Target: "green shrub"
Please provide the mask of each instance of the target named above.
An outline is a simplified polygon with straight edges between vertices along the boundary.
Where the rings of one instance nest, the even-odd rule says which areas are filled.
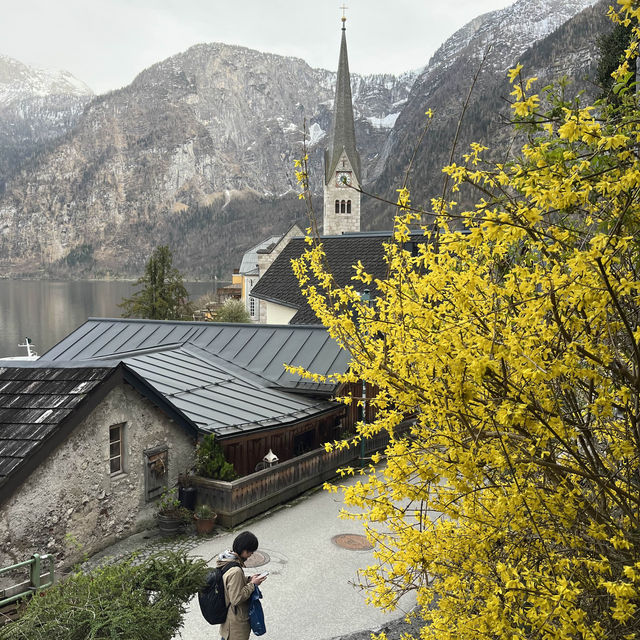
[[[214,434],[207,434],[198,445],[196,449],[196,457],[195,470],[197,475],[208,478],[229,481],[235,479],[237,475],[232,464],[226,461],[221,445],[215,439]]]
[[[157,508],[157,514],[168,517],[188,521],[191,517],[191,512],[182,505],[178,497],[178,491],[176,487],[163,492]]]
[[[208,570],[205,560],[190,558],[183,552],[163,552],[141,562],[134,557],[118,564],[101,568],[91,573],[76,573],[57,585],[32,598],[23,614],[17,621],[0,628],[0,640],[171,640],[181,627],[188,602],[204,584]]]

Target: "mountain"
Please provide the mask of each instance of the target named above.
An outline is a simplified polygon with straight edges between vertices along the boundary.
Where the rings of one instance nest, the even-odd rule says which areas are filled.
[[[330,123],[336,73],[310,67],[304,61],[222,44],[202,44],[163,61],[140,73],[128,87],[97,97],[88,103],[72,131],[44,152],[36,155],[8,180],[0,204],[0,266],[8,273],[87,273],[98,275],[139,273],[149,251],[160,243],[171,242],[177,265],[193,276],[228,272],[238,262],[240,251],[305,214],[293,177],[293,161],[302,155],[303,126],[306,119],[314,176],[321,176],[321,157]],[[353,76],[358,133],[362,155],[372,167],[418,73],[396,77],[388,75]]]
[[[91,89],[68,72],[37,69],[5,56],[0,56],[0,193],[8,179],[24,161],[45,145],[67,133],[77,122],[86,104],[93,96]]]
[[[613,26],[606,16],[608,4],[594,0],[518,0],[512,6],[480,16],[458,31],[439,48],[417,79],[381,155],[380,164],[385,168],[365,187],[368,191],[395,202],[396,189],[401,185],[415,150],[409,182],[413,203],[429,209],[430,198],[442,196],[444,179],[441,168],[448,164],[459,121],[476,73],[480,70],[458,133],[454,159],[467,151],[469,142],[476,141],[490,147],[487,157],[504,159],[512,145],[511,129],[505,125],[509,118],[510,110],[506,100],[511,92],[505,72],[520,62],[526,77],[539,77],[535,87],[541,88],[552,80],[565,76],[569,79],[568,93],[575,95],[584,90],[592,98],[597,91],[593,83],[597,53],[596,38]],[[370,228],[388,228],[394,208],[368,198],[362,206],[367,208]],[[425,110],[432,108],[434,115],[421,145],[415,148],[426,123]],[[472,196],[468,193],[457,194],[456,200],[469,204]]]
[[[322,156],[331,121],[336,73],[310,67],[304,61],[217,43],[198,45],[142,71],[129,87],[91,99],[71,130],[22,163],[0,195],[0,273],[12,275],[91,277],[140,274],[151,249],[167,242],[174,252],[175,264],[189,276],[227,275],[238,264],[243,251],[271,234],[284,232],[293,220],[306,227],[306,214],[293,181],[293,160],[301,156],[302,126],[306,121],[315,211],[321,211]],[[470,99],[458,137],[456,152],[461,155],[470,141],[488,142],[495,157],[502,157],[510,151],[509,128],[503,125],[508,114],[506,70],[521,61],[528,76],[539,75],[540,83],[564,73],[573,80],[570,90],[590,89],[596,37],[610,27],[602,4],[594,5],[595,0],[519,0],[511,7],[479,16],[447,40],[419,74],[352,76],[356,131],[366,190],[394,200],[425,122],[424,111],[430,107],[436,114],[422,145],[417,149],[410,176],[413,202],[425,204],[442,190],[441,167],[447,163],[461,112],[475,73],[490,46]],[[394,208],[370,198],[362,200],[364,228],[389,228]]]

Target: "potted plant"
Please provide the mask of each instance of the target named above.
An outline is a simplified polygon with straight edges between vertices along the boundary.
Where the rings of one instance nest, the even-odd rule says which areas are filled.
[[[179,532],[183,525],[190,516],[190,512],[182,506],[178,498],[177,489],[173,489],[164,491],[159,502],[156,515],[158,522],[159,529],[163,535],[174,535]]]
[[[215,434],[206,434],[198,444],[196,448],[195,473],[199,476],[218,480],[229,481],[233,480],[238,477],[232,464],[225,460],[223,448],[215,438]]]
[[[205,504],[199,504],[194,511],[194,515],[196,530],[199,535],[209,534],[213,530],[217,516],[211,507]]]

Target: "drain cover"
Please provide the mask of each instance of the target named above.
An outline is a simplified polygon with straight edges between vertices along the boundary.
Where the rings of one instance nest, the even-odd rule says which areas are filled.
[[[256,550],[245,562],[245,567],[249,568],[253,568],[262,566],[270,562],[270,557],[265,551]]]
[[[340,534],[332,537],[332,542],[338,546],[348,550],[360,551],[361,550],[369,550],[373,549],[373,545],[367,540],[366,536],[357,534]]]

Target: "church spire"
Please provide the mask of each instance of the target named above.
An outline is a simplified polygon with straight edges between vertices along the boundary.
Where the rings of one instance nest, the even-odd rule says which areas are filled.
[[[325,152],[325,184],[329,184],[333,177],[342,153],[345,152],[349,160],[358,183],[360,183],[360,158],[356,146],[350,77],[348,61],[346,38],[346,18],[344,14],[345,6],[343,6],[342,27],[342,35],[338,66],[335,101],[334,106],[334,115],[328,147]]]
[[[337,235],[345,233],[356,233],[360,231],[360,195],[361,175],[360,158],[356,148],[354,121],[346,39],[345,18],[343,5],[342,34],[337,77],[333,119],[328,145],[325,151],[325,166],[323,231],[324,235]]]

